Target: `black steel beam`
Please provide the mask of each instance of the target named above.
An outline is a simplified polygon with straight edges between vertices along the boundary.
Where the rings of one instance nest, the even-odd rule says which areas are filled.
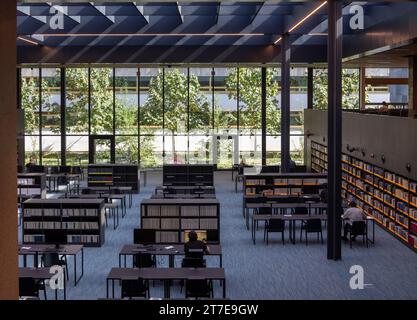
[[[291,54],[289,42],[289,34],[282,35],[281,46],[281,172],[288,172],[289,168],[290,152],[290,62]]]
[[[267,71],[266,67],[262,67],[261,70],[261,117],[262,139],[262,144],[261,148],[262,152],[262,165],[266,165],[266,89],[267,91],[266,84],[266,75]]]
[[[60,72],[60,83],[61,87],[60,94],[61,95],[60,100],[60,106],[61,104],[60,113],[60,118],[61,116],[60,122],[61,130],[60,128],[61,134],[61,165],[66,165],[66,80],[65,82],[66,76],[66,69],[61,67]]]
[[[342,8],[342,1],[336,0],[328,1],[328,139],[328,203],[327,207],[328,217],[327,259],[337,260],[341,259],[341,231],[342,221],[341,216],[342,212],[341,201],[341,159],[342,113],[341,109],[342,99],[342,47],[343,31]]]
[[[307,108],[309,109],[313,109],[313,70],[315,70],[311,67],[310,66],[307,70]]]

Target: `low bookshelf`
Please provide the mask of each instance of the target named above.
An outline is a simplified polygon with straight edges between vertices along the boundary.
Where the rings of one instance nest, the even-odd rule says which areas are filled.
[[[37,198],[46,198],[47,189],[46,188],[46,175],[43,173],[17,173],[17,193],[20,199],[36,197]]]
[[[369,215],[373,216],[378,223],[386,230],[412,249],[417,250],[417,182],[375,165],[363,161],[354,157],[342,153],[342,197],[349,199],[354,199],[358,204]],[[312,144],[312,170],[313,168],[313,150],[326,156],[327,152],[326,146],[316,143]]]
[[[213,179],[214,169],[213,165],[204,164],[200,165],[186,165],[175,164],[171,165],[163,165],[163,185],[166,186],[213,186]]]
[[[155,230],[155,238],[157,243],[184,243],[184,234],[186,230],[207,231],[207,242],[216,243],[220,241],[220,207],[218,199],[146,199],[141,202],[141,228]]]
[[[105,186],[114,186],[118,187],[125,186],[130,186],[134,192],[139,192],[139,186],[138,165],[129,165],[107,164],[88,164],[88,187]]]
[[[248,175],[244,175],[244,195],[249,196],[262,194],[271,196],[278,195],[276,196],[287,195],[299,195],[306,192],[312,194],[318,194],[319,190],[327,187],[327,174],[315,173],[275,173],[277,174],[269,173],[259,173],[261,174]]]
[[[105,237],[104,199],[29,199],[24,202],[22,207],[23,213],[22,233],[23,243],[31,244],[36,243],[45,243],[45,232],[48,230],[61,230],[67,237],[67,244],[82,244],[86,246],[100,246],[104,243]]]

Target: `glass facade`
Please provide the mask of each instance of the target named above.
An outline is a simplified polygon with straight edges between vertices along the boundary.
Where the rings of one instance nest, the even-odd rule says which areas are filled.
[[[141,167],[158,167],[166,163],[215,163],[219,169],[228,169],[243,159],[247,164],[262,165],[261,68],[247,67],[218,67],[113,68],[77,68],[69,67],[64,69],[54,68],[21,68],[21,107],[25,110],[26,134],[25,147],[27,161],[31,156],[36,163],[48,165],[64,164],[81,165],[88,163],[89,142],[90,136],[115,136],[115,158],[117,163],[139,163]],[[267,164],[280,164],[280,68],[267,68],[267,101],[266,112],[267,134],[266,140]],[[307,106],[307,68],[292,68],[291,76],[291,155],[297,163],[303,164],[303,111]]]

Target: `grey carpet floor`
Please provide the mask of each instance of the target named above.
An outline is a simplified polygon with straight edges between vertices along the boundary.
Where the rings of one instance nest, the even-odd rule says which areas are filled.
[[[261,226],[257,234],[257,244],[252,244],[250,232],[246,229],[242,215],[242,192],[235,193],[231,173],[221,172],[215,175],[216,194],[221,204],[221,243],[223,251],[223,265],[225,269],[227,282],[227,297],[233,299],[410,299],[417,299],[417,255],[381,228],[376,227],[376,244],[367,249],[360,241],[351,249],[347,244],[343,244],[341,261],[329,261],[326,257],[326,246],[316,241],[313,234],[308,246],[302,243],[282,245],[279,234],[271,234],[268,247],[262,240],[263,230]],[[141,192],[134,196],[133,205],[116,230],[112,229],[112,221],[106,231],[106,242],[101,248],[85,248],[85,265],[84,276],[75,288],[70,278],[68,285],[68,299],[86,300],[106,297],[106,277],[111,268],[118,266],[118,253],[123,245],[133,242],[133,229],[139,225],[139,205],[142,199],[149,198],[155,186],[162,182],[161,174],[153,174],[148,177],[147,187],[141,187]],[[365,289],[352,290],[349,285],[352,276],[349,272],[352,265],[361,265],[364,271]],[[151,297],[163,297],[163,284],[156,282],[154,287],[150,287]],[[183,298],[179,285],[175,283],[171,290],[171,298]],[[218,266],[218,257],[207,257],[208,266]],[[221,298],[222,288],[215,282],[214,289],[215,297]],[[72,262],[69,258],[69,276],[73,276]],[[167,261],[161,258],[157,262],[162,266],[167,266]],[[120,288],[116,286],[116,295],[120,295]],[[323,238],[326,242],[326,229]],[[53,297],[50,290],[48,297]]]

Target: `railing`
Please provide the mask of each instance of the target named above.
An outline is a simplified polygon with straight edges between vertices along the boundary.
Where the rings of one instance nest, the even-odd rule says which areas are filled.
[[[381,103],[365,103],[365,109],[343,109],[343,111],[350,112],[369,114],[387,115],[389,116],[408,117],[408,103],[399,103],[389,102],[385,106]]]

